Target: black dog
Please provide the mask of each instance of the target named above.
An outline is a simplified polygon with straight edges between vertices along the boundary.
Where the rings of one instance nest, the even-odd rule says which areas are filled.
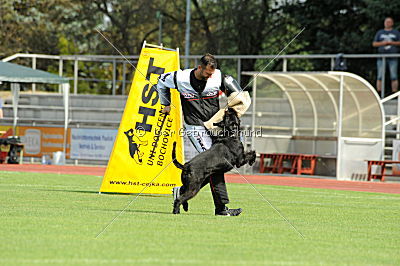
[[[187,210],[187,201],[194,197],[199,191],[203,182],[215,173],[224,173],[232,170],[234,166],[241,167],[247,163],[251,165],[255,162],[256,156],[255,150],[245,153],[243,145],[239,138],[240,128],[240,121],[235,110],[230,107],[225,113],[223,121],[213,124],[223,129],[211,147],[211,148],[197,155],[191,160],[183,165],[177,161],[175,149],[176,149],[176,141],[173,145],[172,159],[177,168],[182,169],[181,180],[183,184],[180,195],[174,202],[173,213],[176,214],[180,213],[180,205],[183,204],[186,212]]]

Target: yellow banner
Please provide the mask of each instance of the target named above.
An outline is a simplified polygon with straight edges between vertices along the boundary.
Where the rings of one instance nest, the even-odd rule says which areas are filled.
[[[177,141],[177,159],[183,163],[182,140],[179,133],[181,129],[181,113],[179,93],[175,90],[171,90],[171,98],[174,105],[179,108],[172,108],[169,115],[161,114],[162,107],[160,103],[156,85],[160,74],[179,70],[179,55],[178,51],[146,47],[142,49],[130,91],[114,145],[101,187],[99,192],[137,193],[156,194],[171,194],[172,187],[181,185],[180,176],[181,171],[175,167],[172,161],[172,142]]]

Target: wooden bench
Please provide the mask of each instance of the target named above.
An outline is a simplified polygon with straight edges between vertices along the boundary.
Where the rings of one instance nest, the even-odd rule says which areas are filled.
[[[299,175],[303,174],[314,175],[315,171],[316,163],[318,157],[317,155],[303,154],[276,153],[275,153],[260,153],[260,173],[269,173],[267,172],[277,173],[281,174],[287,172]],[[270,159],[269,165],[267,159]]]
[[[278,154],[266,154],[262,153],[264,154],[260,154],[260,173],[270,172],[274,173],[278,173],[278,171],[280,163],[280,155]],[[267,159],[270,159],[270,162],[267,166]]]
[[[292,154],[282,153],[284,154],[279,154],[280,158],[279,166],[278,169],[278,173],[282,174],[282,173],[286,172],[290,172],[292,174],[296,174],[297,166],[298,168],[298,163],[299,155],[297,154]]]
[[[305,154],[300,154],[300,157],[298,158],[297,167],[297,174],[299,175],[303,174],[314,175],[316,166],[316,162],[318,157],[317,155]],[[308,166],[303,164],[305,163],[305,162],[310,164]]]
[[[367,160],[368,164],[368,181],[370,181],[373,179],[379,179],[382,181],[386,180],[385,179],[385,176],[398,176],[400,175],[390,174],[386,174],[386,164],[400,164],[400,161],[386,160]],[[380,173],[377,173],[373,174],[372,171],[372,166],[374,165],[379,166],[380,168]]]

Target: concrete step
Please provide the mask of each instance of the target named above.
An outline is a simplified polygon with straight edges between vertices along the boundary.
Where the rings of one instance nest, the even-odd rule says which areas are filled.
[[[69,113],[69,119],[78,120],[96,120],[100,121],[104,120],[115,121],[120,121],[123,113],[123,109],[118,108],[101,108],[103,109],[90,108],[84,107],[86,108],[71,107]],[[56,119],[64,119],[64,107],[53,107],[55,106],[44,108],[41,106],[20,106],[18,109],[18,117],[25,119],[33,119],[31,120],[39,119],[43,120],[47,119],[51,120]],[[13,117],[13,109],[7,106],[4,110],[4,117]]]
[[[69,105],[72,107],[80,107],[111,108],[124,108],[128,96],[123,96],[117,95],[113,96],[109,95],[79,95],[70,95],[70,100]],[[19,103],[25,105],[48,106],[64,106],[63,100],[63,96],[60,94],[49,94],[21,94],[20,96]]]

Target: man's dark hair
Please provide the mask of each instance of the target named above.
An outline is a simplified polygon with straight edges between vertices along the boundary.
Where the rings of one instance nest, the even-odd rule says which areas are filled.
[[[205,67],[209,66],[214,69],[217,68],[217,62],[215,58],[212,54],[207,53],[202,57],[201,57],[200,61],[202,66]]]

